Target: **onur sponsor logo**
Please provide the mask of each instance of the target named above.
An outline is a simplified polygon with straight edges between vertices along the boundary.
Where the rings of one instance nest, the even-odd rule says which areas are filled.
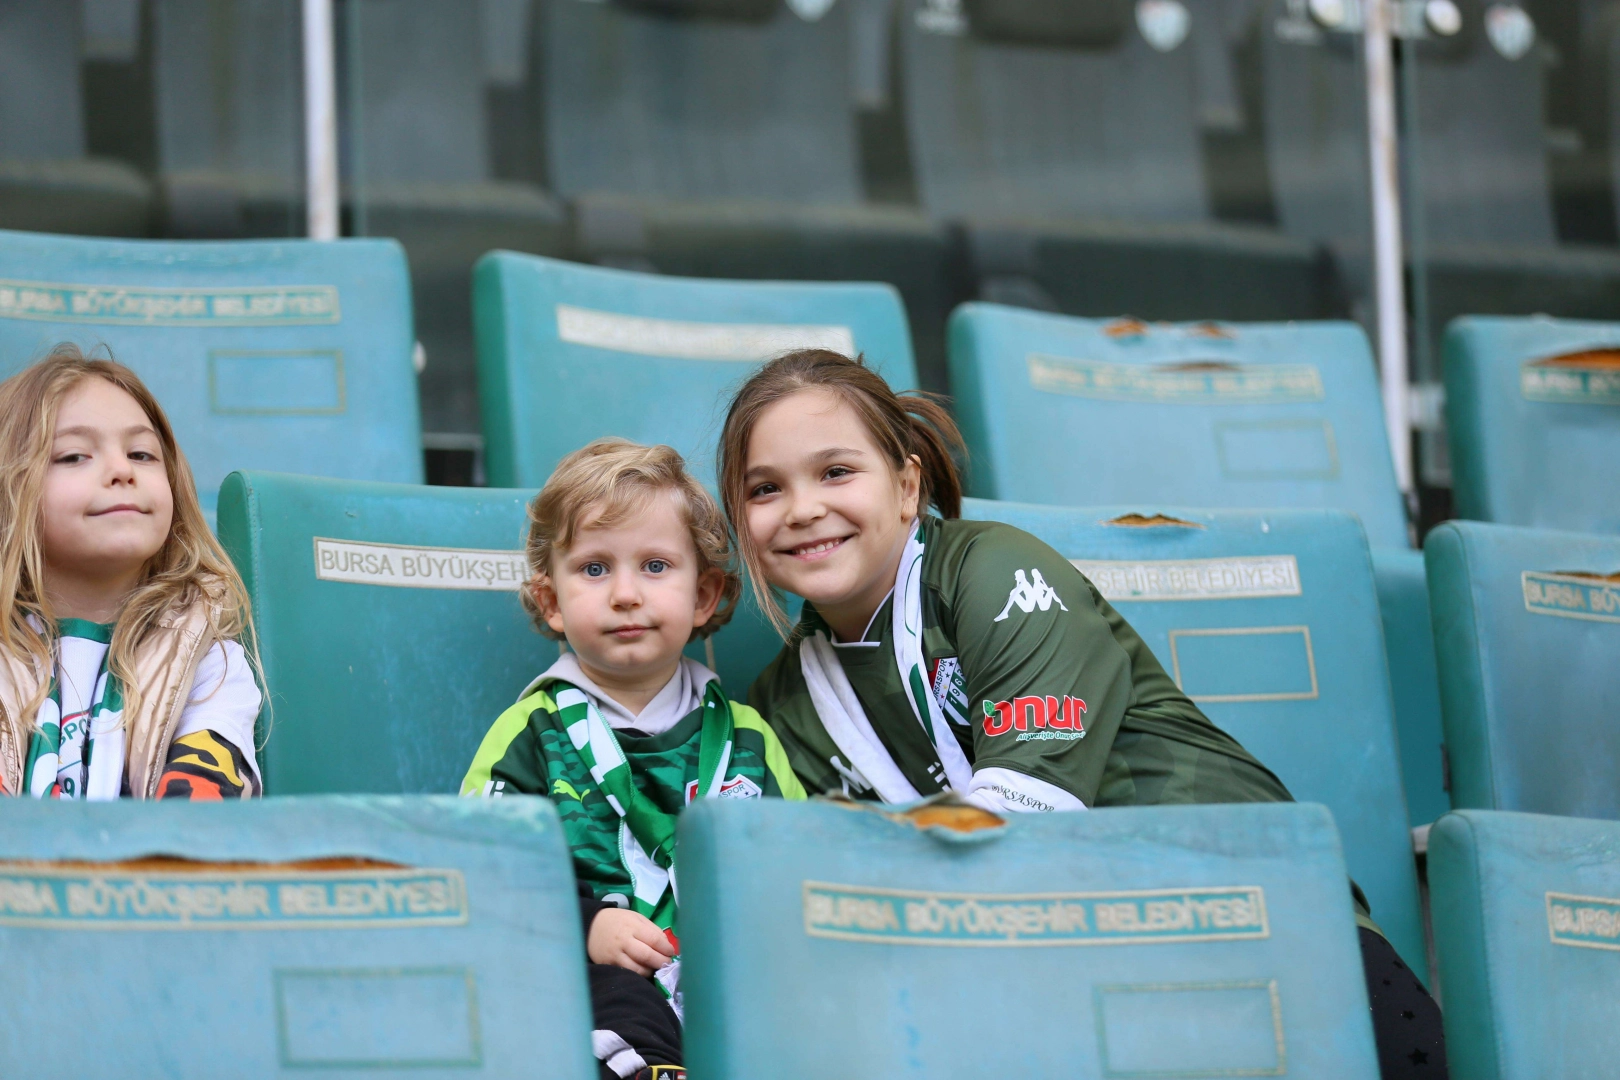
[[[1046,583],[1040,571],[1035,568],[1027,573],[1022,569],[1015,571],[1015,584],[1011,591],[1006,605],[993,622],[1006,620],[1015,604],[1026,615],[1037,608],[1046,612],[1055,602],[1062,611],[1068,610],[1053,588]]]
[[[1020,733],[1015,741],[1071,740],[1082,738],[1086,735],[1083,718],[1087,710],[1085,702],[1080,698],[1031,695],[1014,697],[1011,701],[982,701],[984,733],[988,736],[1000,736],[1016,729]]]

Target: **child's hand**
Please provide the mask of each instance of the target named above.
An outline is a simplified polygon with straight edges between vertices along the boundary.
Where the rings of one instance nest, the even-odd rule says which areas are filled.
[[[587,942],[587,952],[590,962],[620,966],[645,977],[669,963],[677,952],[663,932],[649,919],[632,911],[610,907],[602,910],[592,919]]]

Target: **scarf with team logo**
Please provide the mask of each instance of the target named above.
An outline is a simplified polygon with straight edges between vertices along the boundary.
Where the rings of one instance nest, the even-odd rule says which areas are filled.
[[[70,647],[64,639],[79,638],[109,644],[111,629],[79,620],[64,620],[58,643],[59,659],[46,698],[40,705],[29,740],[22,791],[35,798],[116,799],[122,792],[124,765],[122,720],[123,694],[119,680],[108,671],[109,646],[103,653],[84,709],[64,717],[63,686],[65,676],[60,651]],[[77,767],[63,770],[62,757],[75,748],[79,749]]]
[[[819,630],[802,642],[799,650],[802,672],[818,716],[837,746],[885,803],[914,802],[921,797],[877,737],[827,635]],[[933,744],[945,773],[946,789],[965,795],[969,792],[973,772],[930,687],[923,647],[922,587],[921,578],[925,549],[922,525],[919,518],[907,541],[898,569],[892,597],[894,650],[912,711]]]
[[[560,722],[607,800],[620,817],[619,848],[620,863],[632,881],[631,909],[653,921],[666,934],[673,934],[678,898],[675,865],[675,815],[664,811],[636,787],[629,765],[611,725],[605,722],[591,696],[567,682],[557,681],[551,687]],[[717,680],[705,685],[699,743],[698,798],[717,798],[733,752],[734,726],[730,705]],[[679,1012],[678,960],[657,972],[656,981]]]

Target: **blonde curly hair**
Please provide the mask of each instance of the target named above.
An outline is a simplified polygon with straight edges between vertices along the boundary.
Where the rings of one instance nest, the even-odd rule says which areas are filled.
[[[529,530],[525,549],[531,575],[521,592],[521,601],[540,633],[556,641],[564,636],[548,626],[537,591],[550,588],[550,573],[556,552],[568,549],[588,518],[591,528],[612,527],[641,511],[657,493],[675,493],[697,554],[700,574],[716,569],[724,575],[720,602],[712,616],[692,633],[691,641],[711,636],[732,618],[741,592],[741,579],[734,567],[734,553],[724,515],[713,497],[690,475],[680,454],[668,445],[645,446],[620,438],[602,438],[566,456],[528,507]]]

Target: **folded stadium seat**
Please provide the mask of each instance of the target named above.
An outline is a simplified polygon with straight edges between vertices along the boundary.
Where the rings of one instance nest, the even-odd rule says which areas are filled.
[[[1139,503],[1123,508],[1054,508],[971,499],[963,516],[1008,522],[1041,538],[1074,563],[1135,628],[1179,685],[1217,726],[1228,732],[1283,781],[1297,799],[1326,804],[1337,821],[1350,873],[1368,897],[1373,917],[1408,964],[1421,975],[1427,968],[1417,879],[1402,788],[1401,766],[1372,566],[1363,532],[1353,516],[1339,511],[1186,511]]]
[[[249,587],[270,703],[261,719],[261,764],[268,793],[454,793],[487,728],[558,655],[556,644],[536,633],[516,594],[528,574],[523,548],[528,491],[445,488],[330,480],[274,473],[240,472],[227,477],[220,494],[219,535]]]
[[[1345,869],[1331,818],[1319,805],[1266,805],[1125,808],[1100,812],[1015,815],[1007,822],[977,809],[924,806],[907,814],[831,804],[706,800],[688,809],[679,821],[686,1056],[692,1074],[722,1080],[764,1076],[925,1078],[1003,1075],[1141,1077],[1263,1076],[1373,1078],[1378,1071]]]
[[[232,469],[266,467],[351,478],[421,482],[422,468],[406,265],[398,245],[389,240],[204,242],[101,240],[0,231],[0,375],[14,374],[64,339],[107,352],[139,373],[162,404],[191,465],[205,510],[212,515],[220,482]]]
[[[1407,146],[1420,196],[1407,208],[1413,272],[1422,274],[1428,309],[1427,326],[1419,329],[1436,340],[1451,318],[1469,312],[1527,314],[1544,311],[1571,317],[1612,318],[1620,311],[1620,252],[1559,244],[1553,217],[1546,159],[1541,52],[1516,52],[1524,35],[1500,28],[1521,25],[1516,4],[1491,4],[1497,31],[1487,32],[1487,7],[1481,0],[1459,0],[1462,30],[1452,38],[1428,37],[1413,41],[1415,130]],[[1267,153],[1279,215],[1288,234],[1326,242],[1334,251],[1364,323],[1370,315],[1370,214],[1364,82],[1359,34],[1325,28],[1310,18],[1302,0],[1274,0],[1257,24],[1263,62]]]
[[[358,0],[338,25],[347,93],[343,115],[345,202],[352,233],[396,238],[406,247],[426,364],[421,378],[424,426],[429,432],[473,433],[478,425],[470,305],[470,269],[480,255],[495,247],[556,254],[564,248],[565,221],[561,206],[535,186],[493,179],[478,12],[436,0]],[[302,117],[298,5],[281,0],[157,0],[156,73],[160,157],[172,236],[227,237],[303,234]]]
[[[80,3],[0,3],[0,228],[120,236],[145,236],[151,228],[153,197],[151,184],[129,165],[109,159],[88,157],[81,73],[82,13]]]
[[[1205,180],[1196,53],[1205,37],[1224,55],[1224,32],[1213,8],[1107,0],[968,0],[904,0],[901,25],[908,132],[921,203],[931,211],[963,222],[980,298],[1078,314],[1106,315],[1124,311],[1149,319],[1314,319],[1344,313],[1324,261],[1313,244],[1288,238],[1276,230],[1216,222]]]
[[[1061,505],[1098,505],[1140,500],[1184,506],[1338,508],[1357,513],[1373,548],[1411,822],[1423,826],[1448,809],[1441,763],[1439,711],[1421,557],[1408,547],[1406,522],[1387,444],[1374,362],[1364,333],[1351,323],[1145,325],[1132,320],[1088,320],[972,303],[954,313],[949,333],[956,411],[970,448],[969,491],[978,497]]]
[[[1620,1013],[1613,994],[1615,951],[1620,945],[1620,864],[1612,855],[1620,845],[1620,824],[1527,814],[1469,810],[1447,815],[1432,830],[1429,863],[1434,935],[1445,986],[1445,1025],[1450,1075],[1460,1080],[1508,1080],[1531,1077],[1561,1080],[1611,1075],[1620,1045]]]
[[[495,247],[557,256],[564,252],[567,228],[562,205],[534,185],[495,178],[479,17],[465,5],[432,0],[364,0],[346,25],[356,32],[345,39],[358,98],[351,121],[357,128],[348,175],[357,233],[396,238],[404,245],[411,264],[418,336],[425,348],[427,364],[421,378],[424,429],[431,433],[476,433],[479,425],[471,304],[471,271],[478,258]]]
[[[306,232],[300,12],[287,0],[151,0],[149,14],[152,37],[151,73],[157,166],[163,234],[179,238],[228,239],[261,236],[303,236]]]
[[[691,276],[755,279],[886,280],[905,298],[925,386],[943,391],[943,323],[958,295],[949,272],[945,229],[910,207],[865,203],[851,68],[851,5],[746,0],[544,0],[541,33],[548,174],[553,189],[573,202],[575,255],[607,265]]]
[[[566,845],[554,810],[545,799],[516,797],[499,800],[355,797],[270,799],[225,807],[188,802],[42,802],[30,799],[0,799],[0,941],[15,998],[0,1014],[0,1054],[50,1074],[48,1046],[71,1046],[76,1072],[105,1076],[301,1075],[395,1077],[529,1074],[541,1063],[547,1077],[584,1080],[596,1077],[577,899]]]
[[[1446,411],[1458,516],[1507,524],[1602,533],[1620,533],[1620,488],[1613,467],[1620,458],[1620,323],[1473,317],[1454,321],[1445,338]]]
[[[1513,810],[1584,817],[1620,818],[1620,737],[1613,728],[1614,707],[1620,688],[1620,538],[1453,521],[1430,532],[1425,547],[1453,803],[1457,808]]]
[[[542,486],[562,457],[595,438],[613,435],[673,446],[685,456],[695,475],[713,485],[717,442],[730,394],[762,360],[797,347],[820,346],[863,355],[899,390],[917,387],[904,310],[895,289],[885,284],[777,283],[699,280],[651,275],[497,251],[476,267],[474,300],[487,467],[492,485],[533,488]],[[747,597],[736,620],[714,639],[717,670],[731,693],[740,698],[782,643]]]

